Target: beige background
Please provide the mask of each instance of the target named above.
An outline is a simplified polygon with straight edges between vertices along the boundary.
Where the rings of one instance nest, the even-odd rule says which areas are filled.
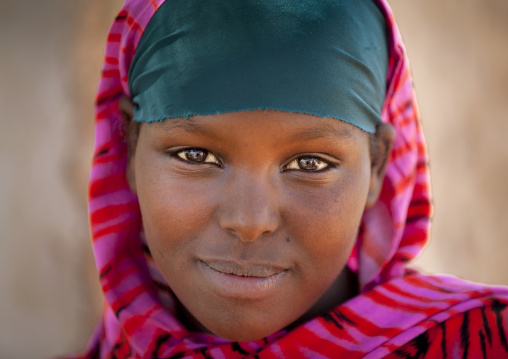
[[[90,249],[86,208],[86,190],[92,143],[93,101],[107,29],[121,4],[121,0],[0,0],[0,359],[43,358],[82,349],[98,316],[101,301]],[[436,209],[433,230],[433,241],[416,265],[428,271],[452,273],[472,280],[508,285],[508,139],[508,0],[391,0],[409,51],[425,130],[430,150],[432,175]]]

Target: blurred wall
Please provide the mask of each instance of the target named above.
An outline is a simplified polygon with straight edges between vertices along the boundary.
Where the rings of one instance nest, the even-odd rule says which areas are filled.
[[[101,301],[90,247],[86,206],[86,186],[92,146],[93,101],[107,30],[122,0],[18,0],[14,1],[0,0],[0,358],[43,358],[82,349],[99,315]],[[508,127],[508,1],[502,0],[391,0],[410,55],[423,124],[430,150],[433,187],[436,209],[431,244],[416,264],[427,271],[452,273],[476,281],[508,284],[507,240],[508,222],[508,142],[505,138]]]
[[[20,0],[10,1],[0,0],[0,358],[44,358],[83,348],[98,317],[101,301],[90,247],[86,203],[87,181],[92,149],[94,92],[99,76],[104,43],[109,25],[121,5],[121,1],[85,0]]]
[[[435,209],[431,243],[416,264],[428,271],[450,273],[475,281],[508,284],[508,176],[508,0],[473,0],[451,1],[427,0],[423,1],[405,0],[391,0],[391,4],[405,41],[411,62],[424,130],[428,142]]]

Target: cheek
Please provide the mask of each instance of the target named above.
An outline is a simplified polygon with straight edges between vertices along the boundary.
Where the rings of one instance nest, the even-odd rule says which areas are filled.
[[[179,255],[184,251],[189,251],[195,244],[194,240],[207,228],[213,215],[214,199],[206,194],[213,193],[208,186],[201,186],[197,185],[189,186],[189,181],[183,177],[170,172],[162,157],[156,155],[149,157],[140,152],[140,161],[137,161],[136,174],[136,180],[137,192],[142,215],[143,225],[148,243],[156,262],[160,263],[161,268],[174,262],[167,259],[173,259],[180,262],[184,256]]]
[[[299,191],[298,195],[294,194],[288,196],[287,208],[305,208],[305,211],[288,211],[285,220],[290,231],[289,235],[299,248],[305,259],[304,263],[307,267],[305,272],[313,276],[318,275],[322,278],[328,277],[328,281],[333,280],[344,267],[356,240],[368,193],[370,168],[368,164],[358,166],[340,181],[336,182],[325,191]]]

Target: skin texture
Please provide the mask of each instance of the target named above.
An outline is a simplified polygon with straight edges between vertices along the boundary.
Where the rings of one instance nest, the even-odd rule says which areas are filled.
[[[149,124],[132,123],[132,104],[123,100],[120,105],[127,122],[130,157],[127,176],[132,190],[138,195],[147,242],[154,259],[166,280],[184,307],[184,321],[190,329],[210,332],[233,341],[256,340],[326,312],[356,294],[354,278],[344,266],[354,244],[363,210],[377,201],[393,136],[389,127],[382,126],[372,140],[368,134],[349,124],[332,119],[278,111],[250,111],[171,120]],[[372,162],[370,149],[374,144],[381,155]]]

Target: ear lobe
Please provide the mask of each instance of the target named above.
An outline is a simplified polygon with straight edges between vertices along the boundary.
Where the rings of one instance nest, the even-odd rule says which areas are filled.
[[[133,156],[129,158],[126,169],[126,176],[127,182],[131,191],[135,194],[137,194],[136,180],[135,177],[135,161],[134,156]]]
[[[131,99],[127,96],[123,96],[119,101],[118,106],[123,118],[124,122],[125,132],[125,136],[128,148],[128,161],[126,171],[126,176],[129,187],[132,192],[136,194],[135,167],[135,152],[139,130],[139,124],[133,121],[134,105]]]
[[[380,195],[382,188],[386,169],[389,159],[395,137],[395,129],[389,124],[381,123],[383,124],[378,125],[377,130],[370,142],[371,150],[371,172],[370,185],[365,208],[370,208],[376,203]]]

